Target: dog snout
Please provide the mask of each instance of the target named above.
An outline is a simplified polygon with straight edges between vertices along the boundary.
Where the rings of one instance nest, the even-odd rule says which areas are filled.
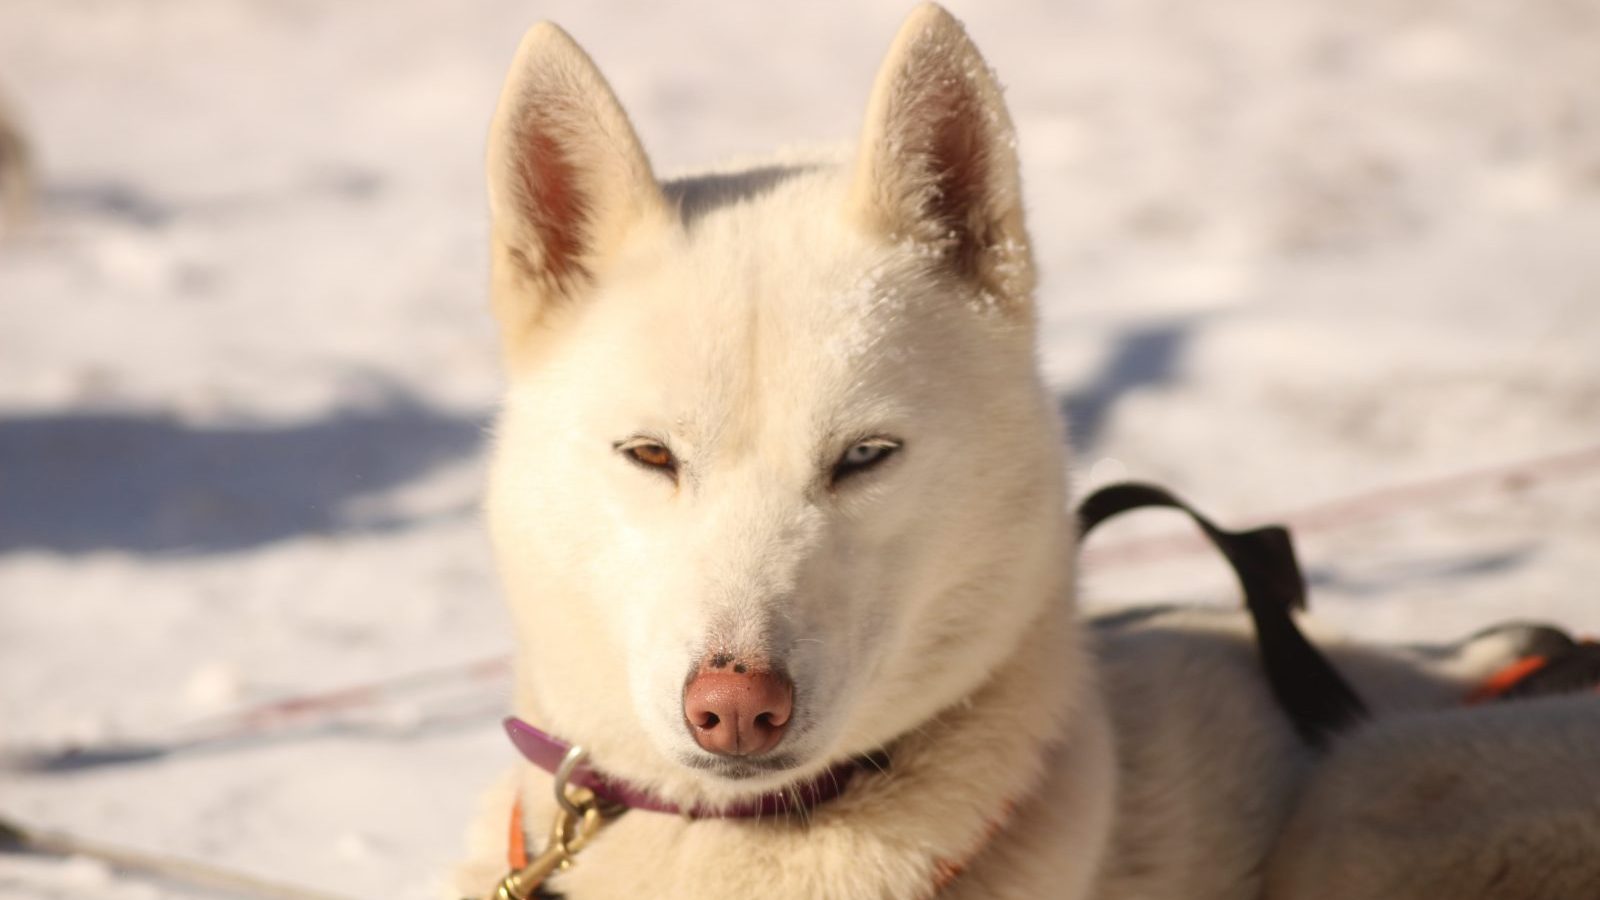
[[[793,706],[793,682],[764,663],[730,661],[719,657],[702,664],[686,684],[683,701],[685,718],[691,733],[701,748],[723,756],[746,756],[770,752],[781,742],[791,717]]]

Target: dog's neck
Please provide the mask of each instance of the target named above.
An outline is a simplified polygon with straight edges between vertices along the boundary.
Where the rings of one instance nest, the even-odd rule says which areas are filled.
[[[1007,662],[981,688],[891,744],[892,770],[882,774],[863,772],[844,795],[802,817],[765,821],[701,820],[641,811],[622,815],[569,869],[551,881],[550,889],[572,900],[636,895],[663,898],[760,896],[930,898],[965,869],[978,864],[992,841],[1006,841],[1005,828],[1014,811],[1028,807],[1039,787],[1052,753],[1075,752],[1074,744],[1099,740],[1105,728],[1090,664],[1073,610],[1064,600],[1046,609]],[[553,813],[551,776],[526,765],[515,788],[535,840]],[[1086,777],[1114,779],[1109,762],[1103,771],[1083,771]],[[951,888],[955,896],[968,877]]]

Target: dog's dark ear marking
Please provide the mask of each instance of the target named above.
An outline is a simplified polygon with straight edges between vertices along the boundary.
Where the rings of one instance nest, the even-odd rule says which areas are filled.
[[[857,162],[852,202],[867,223],[895,240],[908,240],[932,249],[957,272],[977,283],[985,297],[1004,307],[1026,309],[1035,278],[1023,220],[1014,130],[997,82],[958,21],[940,7],[928,3],[914,11],[902,27],[880,69],[870,101]]]
[[[545,117],[557,104],[548,99],[537,113],[526,117],[517,133],[511,135],[521,153],[514,163],[516,213],[527,226],[537,258],[521,247],[512,248],[515,260],[529,275],[543,275],[556,285],[569,285],[574,276],[585,275],[582,250],[590,212],[587,199],[579,188],[579,172],[570,157],[572,141],[558,138],[557,116]]]
[[[550,306],[571,298],[587,286],[600,259],[640,222],[663,214],[667,206],[640,143],[619,102],[591,60],[566,33],[550,23],[540,23],[526,34],[505,83],[491,130],[488,153],[488,189],[494,232],[497,313],[509,335],[534,324]]]

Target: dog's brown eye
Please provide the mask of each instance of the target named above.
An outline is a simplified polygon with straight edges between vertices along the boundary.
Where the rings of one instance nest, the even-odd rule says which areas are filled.
[[[665,445],[653,440],[642,438],[637,438],[619,444],[616,448],[633,462],[642,467],[659,471],[675,479],[677,470],[677,459]]]
[[[887,438],[872,438],[855,443],[841,455],[832,470],[832,481],[836,483],[850,476],[861,473],[882,463],[900,449],[901,444],[897,441]]]

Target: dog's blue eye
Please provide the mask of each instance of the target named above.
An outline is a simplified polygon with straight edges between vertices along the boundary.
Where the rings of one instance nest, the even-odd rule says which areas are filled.
[[[892,456],[900,447],[899,442],[885,438],[873,438],[859,442],[848,449],[835,464],[832,473],[832,480],[836,483],[842,479],[874,467]]]

